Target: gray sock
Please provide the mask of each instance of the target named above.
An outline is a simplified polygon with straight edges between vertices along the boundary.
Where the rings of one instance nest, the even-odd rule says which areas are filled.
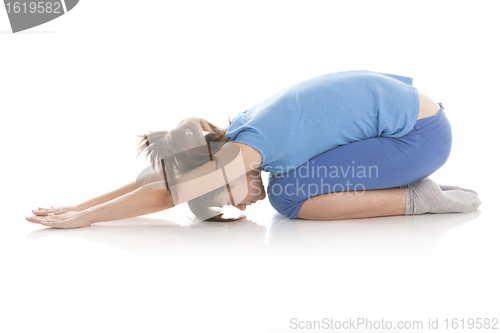
[[[442,191],[437,183],[433,182],[429,177],[425,179],[421,180],[417,186],[405,188],[406,204],[405,215],[415,215],[427,213],[443,213],[466,212],[474,211],[481,203],[479,198],[475,193],[459,190],[454,190]]]
[[[477,192],[471,189],[463,188],[458,186],[450,185],[443,185],[439,184],[440,188],[442,191],[459,190],[476,194],[477,196]]]
[[[450,185],[444,185],[438,184],[441,190],[444,191],[455,190],[459,190],[473,193],[477,195],[477,192],[471,189],[463,188],[458,186]],[[413,183],[409,184],[399,187],[400,188],[404,188],[406,189],[411,187],[415,187],[419,185],[423,180],[428,178],[429,177],[422,179]]]

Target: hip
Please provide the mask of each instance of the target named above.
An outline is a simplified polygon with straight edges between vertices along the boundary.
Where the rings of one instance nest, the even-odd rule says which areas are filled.
[[[437,114],[440,109],[440,105],[433,99],[427,95],[423,92],[417,89],[419,101],[419,111],[418,115],[417,120],[424,118],[431,117]]]

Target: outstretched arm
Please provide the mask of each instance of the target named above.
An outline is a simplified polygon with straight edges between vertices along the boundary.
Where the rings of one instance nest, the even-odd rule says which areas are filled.
[[[29,221],[59,228],[72,228],[88,226],[96,222],[103,222],[139,216],[164,210],[202,195],[236,179],[251,170],[258,168],[262,162],[262,155],[252,147],[238,143],[232,143],[240,148],[239,163],[235,163],[230,157],[235,154],[228,154],[223,150],[215,155],[221,162],[225,169],[226,179],[219,173],[213,172],[212,164],[208,163],[183,175],[182,179],[178,179],[177,189],[179,200],[174,202],[170,193],[163,186],[164,181],[161,174],[157,173],[146,175],[146,180],[140,179],[117,190],[95,198],[88,201],[74,209],[66,207],[33,211],[38,216],[25,218]],[[159,184],[158,189],[154,188],[154,184]],[[148,188],[147,182],[153,187]]]
[[[159,190],[139,188],[134,191],[104,203],[89,208],[80,212],[76,212],[72,211],[58,215],[49,215],[45,217],[34,216],[25,218],[30,222],[37,223],[55,228],[72,228],[85,227],[89,226],[93,223],[110,221],[140,216],[153,213],[167,209],[174,206],[172,199],[169,193],[163,189]]]
[[[40,216],[46,216],[49,214],[55,214],[53,215],[62,214],[71,211],[75,211],[79,212],[87,209],[94,206],[110,201],[133,191],[137,190],[142,184],[146,182],[145,178],[138,177],[135,181],[115,190],[96,197],[79,204],[58,207],[46,208],[39,207],[37,210],[32,210],[33,214]],[[164,181],[162,177],[159,173],[148,173],[147,176],[147,181],[152,182]]]
[[[124,195],[133,191],[139,188],[135,180],[134,181],[118,189],[113,191],[96,197],[79,204],[63,206],[59,207],[45,208],[40,207],[36,210],[32,210],[33,214],[40,216],[45,216],[49,214],[62,214],[71,211],[75,211],[79,212],[85,210],[89,208],[109,201]]]

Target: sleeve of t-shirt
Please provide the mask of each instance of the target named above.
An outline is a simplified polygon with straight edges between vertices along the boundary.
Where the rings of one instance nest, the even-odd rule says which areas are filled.
[[[398,80],[409,85],[412,85],[413,81],[413,78],[409,77],[402,76],[398,75],[385,73],[380,73],[380,72],[378,73]]]
[[[268,146],[261,138],[264,136],[258,135],[251,131],[242,131],[237,134],[235,138],[231,140],[232,142],[245,144],[255,149],[261,153],[262,157],[262,161],[261,165],[265,165],[269,162],[268,159],[269,156],[268,151],[269,151]]]

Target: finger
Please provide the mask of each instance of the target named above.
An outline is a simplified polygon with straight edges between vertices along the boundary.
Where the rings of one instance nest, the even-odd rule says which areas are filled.
[[[57,208],[40,208],[39,206],[38,211],[52,211],[56,209]]]
[[[56,221],[42,220],[41,223],[42,225],[47,226],[53,228],[68,228],[60,221]]]
[[[40,220],[35,217],[31,216],[33,217],[26,217],[25,219],[30,222],[35,223],[41,224],[39,223],[41,223]]]
[[[45,220],[41,220],[40,222],[42,225],[52,227],[54,224],[54,222],[49,221]]]
[[[47,212],[43,211],[36,210],[32,210],[32,213],[37,216],[43,216],[47,215]]]
[[[53,215],[51,216],[47,216],[43,218],[41,218],[42,221],[53,222],[60,222],[61,220],[61,216],[57,215]]]
[[[62,209],[60,210],[54,211],[48,214],[48,216],[52,216],[64,214],[68,211],[64,209]]]
[[[54,209],[47,209],[45,210],[32,210],[32,213],[36,215],[39,215],[44,216],[50,213],[54,213],[60,210]]]
[[[39,210],[46,210],[50,211],[51,210],[60,209],[60,207],[56,207],[46,208],[39,207]]]

